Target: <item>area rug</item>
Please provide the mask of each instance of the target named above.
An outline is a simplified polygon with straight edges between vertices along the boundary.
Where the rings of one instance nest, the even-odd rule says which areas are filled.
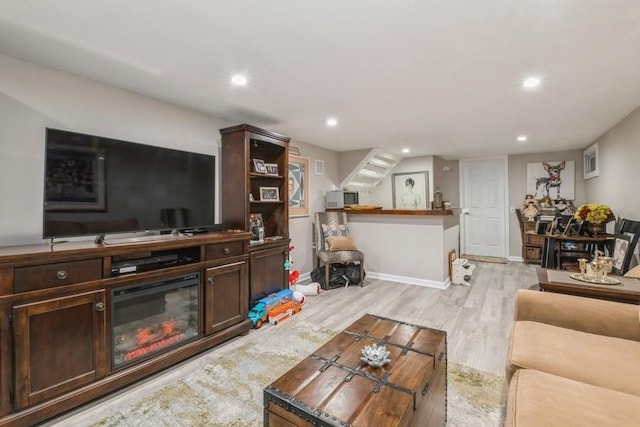
[[[267,325],[231,343],[209,353],[205,360],[189,371],[187,367],[180,368],[180,375],[170,382],[155,388],[147,386],[129,393],[124,403],[100,405],[105,412],[103,419],[83,420],[83,425],[104,426],[186,426],[261,426],[263,422],[263,388],[279,377],[339,332],[321,329],[292,319],[275,326]],[[504,377],[479,371],[450,362],[448,366],[448,426],[501,426],[504,418],[505,386]]]

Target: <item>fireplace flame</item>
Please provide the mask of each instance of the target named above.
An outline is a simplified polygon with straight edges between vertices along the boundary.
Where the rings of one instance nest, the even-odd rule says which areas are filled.
[[[152,335],[153,335],[152,331],[150,327],[146,327],[138,330],[137,335],[136,333],[136,338],[139,345],[144,345],[150,341]]]
[[[165,321],[161,322],[162,332],[165,337],[173,335],[175,332],[176,327],[176,323],[171,320],[167,320],[169,321]]]
[[[186,334],[182,333],[178,333],[178,334],[149,343],[140,348],[129,351],[125,356],[125,361],[130,361],[143,356],[150,353],[155,352],[161,349],[186,339]],[[149,327],[144,329],[150,329]]]

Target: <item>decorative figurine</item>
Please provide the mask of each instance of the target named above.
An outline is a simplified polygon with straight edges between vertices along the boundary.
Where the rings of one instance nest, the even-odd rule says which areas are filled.
[[[522,215],[529,221],[534,221],[539,214],[539,212],[536,206],[536,201],[532,195],[527,195],[525,198],[524,205],[522,211]]]
[[[360,359],[371,367],[376,368],[380,367],[391,361],[388,357],[390,353],[385,346],[378,346],[375,342],[372,346],[366,345],[361,351],[362,356]]]
[[[585,258],[580,258],[578,260],[580,272],[583,276],[586,274],[586,269],[587,259]]]

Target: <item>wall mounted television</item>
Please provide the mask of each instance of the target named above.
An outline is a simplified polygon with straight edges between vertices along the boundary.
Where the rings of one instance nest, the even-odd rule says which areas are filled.
[[[61,130],[46,128],[46,140],[43,238],[50,239],[63,237],[95,235],[103,238],[105,234],[175,230],[191,232],[219,229],[215,221],[215,156],[195,153]]]

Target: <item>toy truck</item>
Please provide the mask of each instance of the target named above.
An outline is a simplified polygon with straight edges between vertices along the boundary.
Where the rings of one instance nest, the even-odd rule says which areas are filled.
[[[269,311],[268,315],[268,319],[269,323],[273,325],[277,325],[281,321],[286,319],[294,314],[299,312],[301,308],[300,304],[294,301],[287,301],[282,304]]]
[[[290,289],[284,289],[259,300],[249,312],[248,316],[251,320],[254,328],[260,328],[268,319],[268,314],[271,310],[285,302],[293,300],[293,291]]]

